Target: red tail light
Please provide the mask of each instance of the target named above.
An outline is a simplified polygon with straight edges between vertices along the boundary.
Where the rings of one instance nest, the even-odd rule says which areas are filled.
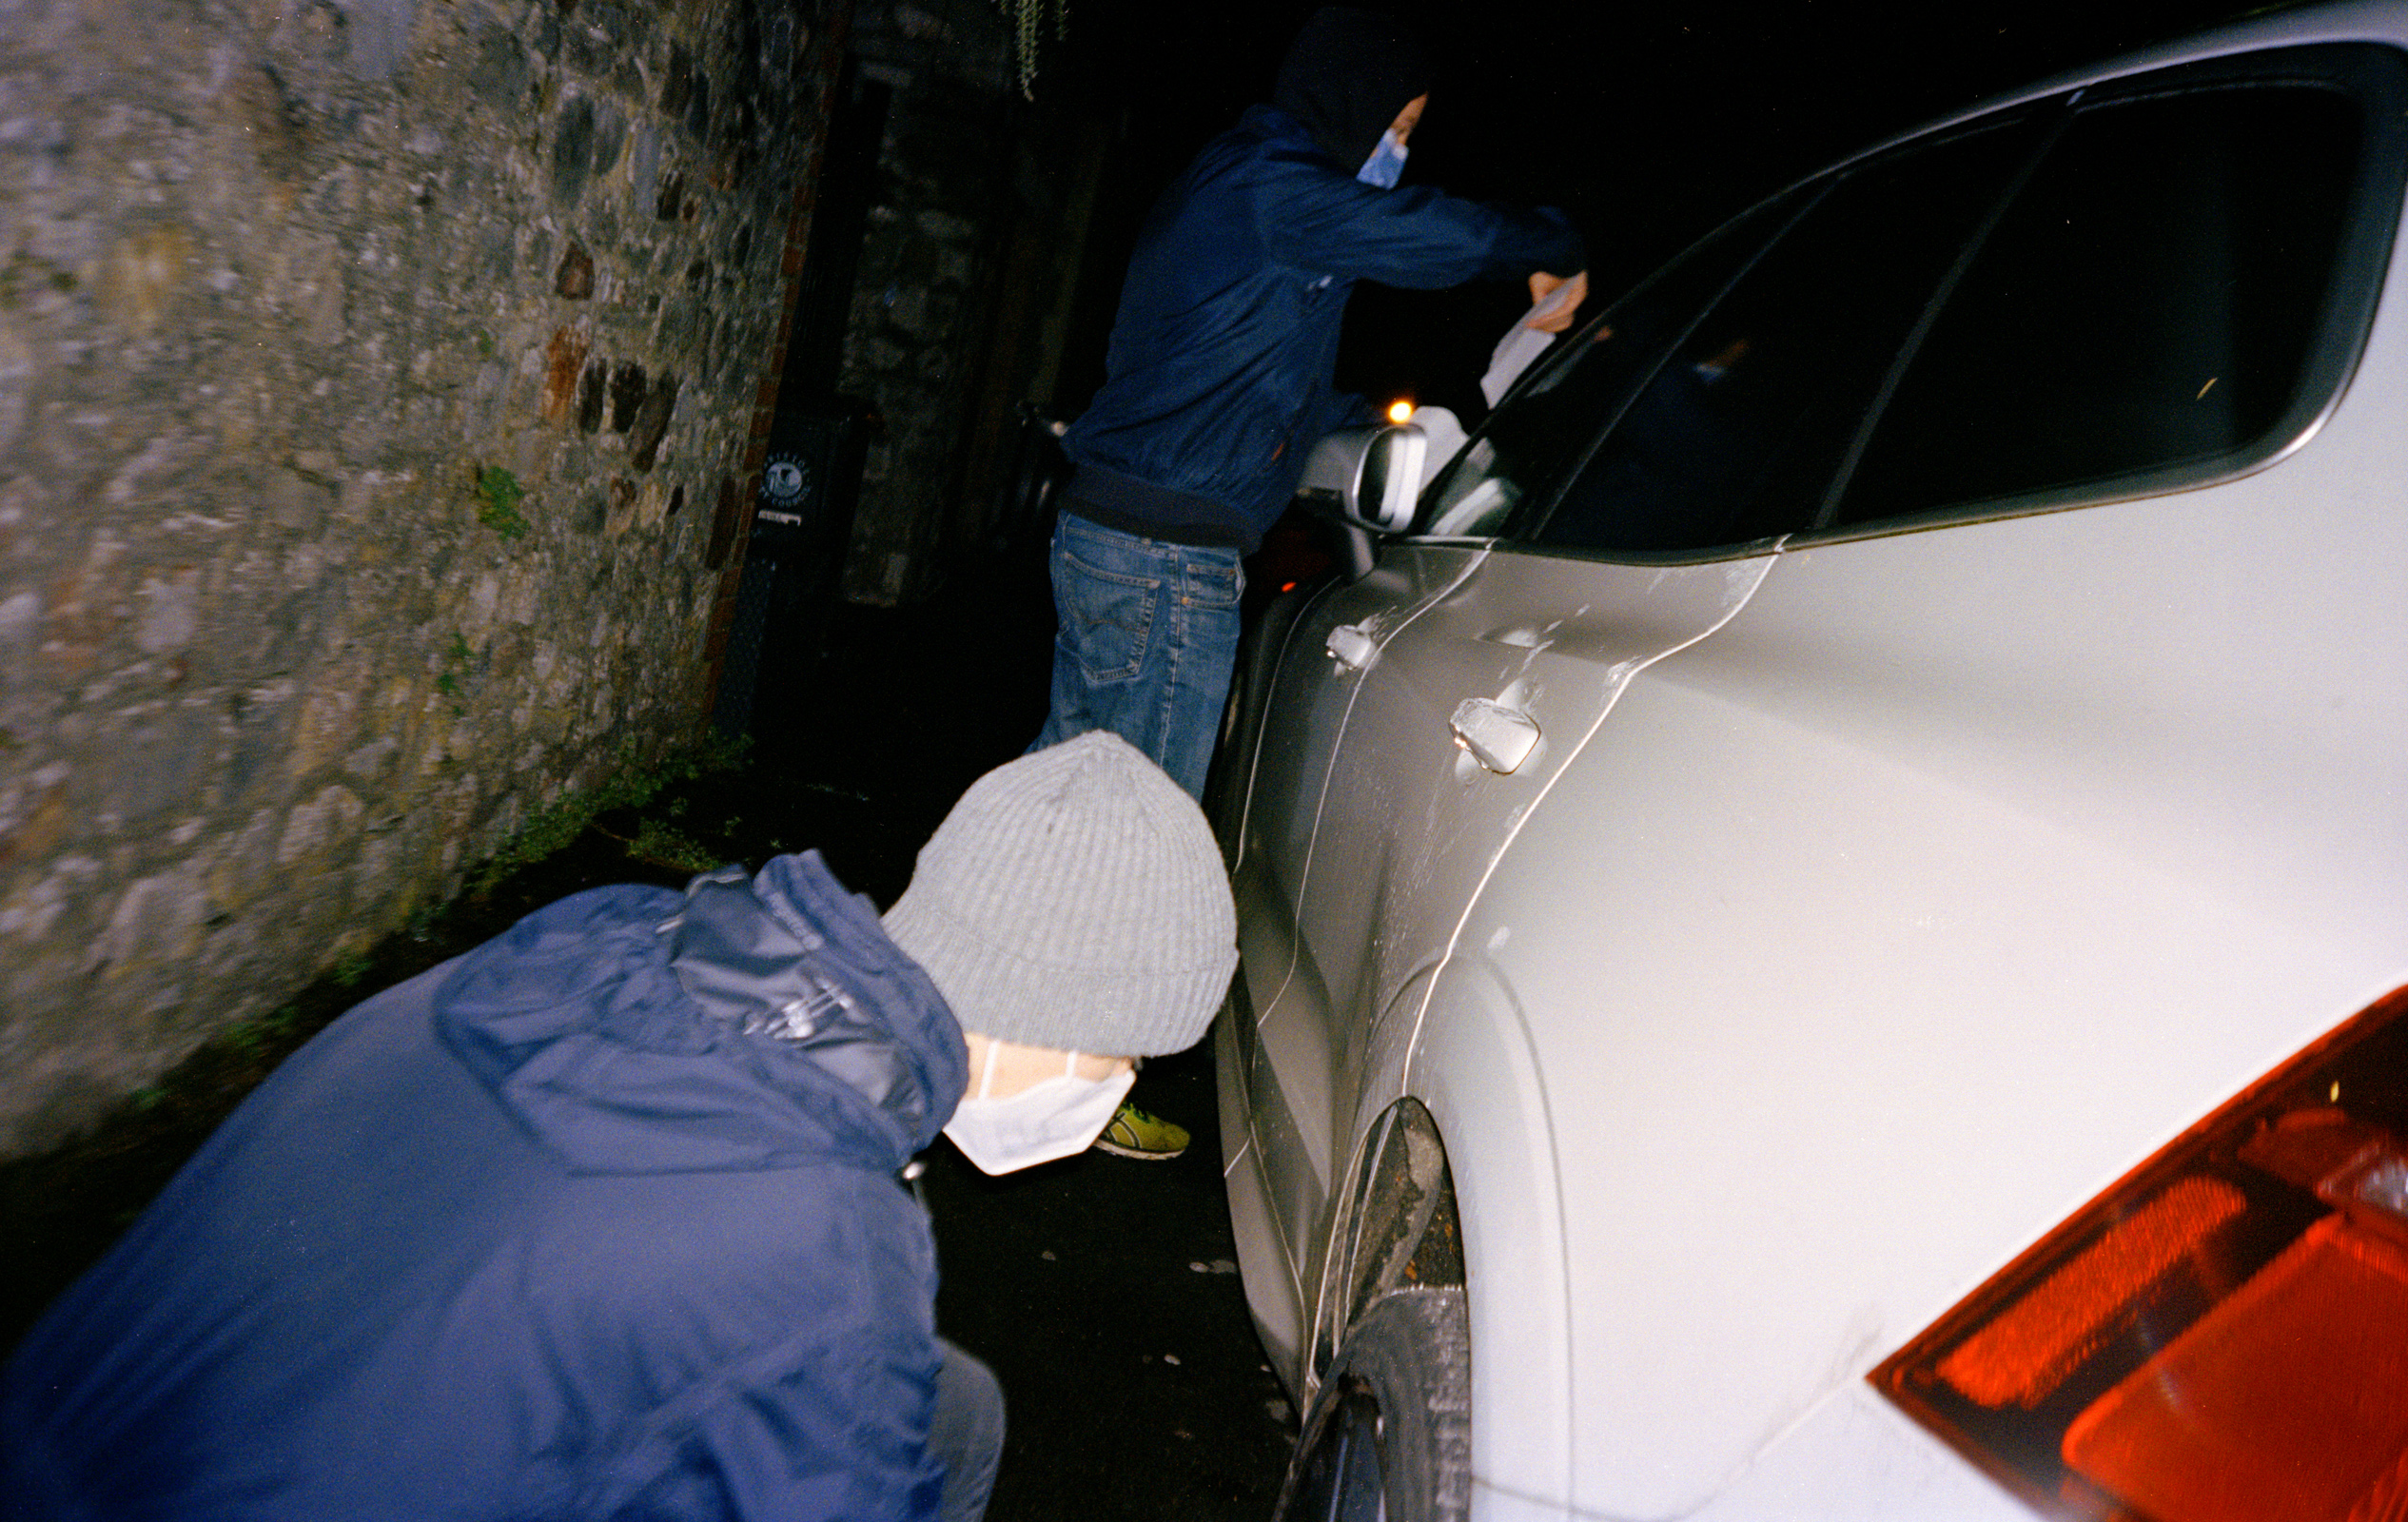
[[[1919,1421],[2051,1515],[2132,1522],[2408,1522],[2408,988],[2400,989],[2312,1045],[2134,1170],[1873,1372],[1871,1381]]]

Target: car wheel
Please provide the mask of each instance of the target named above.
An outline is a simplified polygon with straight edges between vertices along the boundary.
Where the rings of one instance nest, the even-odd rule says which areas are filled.
[[[1308,1414],[1282,1493],[1280,1522],[1459,1522],[1467,1515],[1470,1482],[1470,1386],[1468,1317],[1461,1286],[1402,1288],[1379,1298],[1350,1329]]]

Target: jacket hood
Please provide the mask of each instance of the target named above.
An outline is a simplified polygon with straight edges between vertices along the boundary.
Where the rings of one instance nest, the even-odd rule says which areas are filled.
[[[1350,175],[1361,166],[1405,105],[1428,91],[1435,68],[1426,50],[1398,20],[1367,10],[1329,6],[1312,13],[1282,63],[1271,103],[1302,125],[1319,147]]]
[[[890,1172],[932,1142],[963,1093],[968,1063],[959,1027],[928,976],[888,940],[869,901],[845,891],[815,852],[774,858],[750,882],[736,867],[695,878],[682,897],[660,888],[618,887],[579,893],[537,912],[467,955],[436,997],[440,1039],[520,1122],[581,1172],[630,1174],[773,1169],[832,1159]]]

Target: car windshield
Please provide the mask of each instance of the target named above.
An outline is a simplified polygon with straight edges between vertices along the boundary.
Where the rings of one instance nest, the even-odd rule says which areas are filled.
[[[1812,192],[1770,203],[1727,224],[1556,346],[1422,498],[1413,533],[1437,537],[1484,537],[1499,533],[1518,505],[1545,499],[1576,469],[1665,350],[1766,243],[1772,231],[1798,211]]]

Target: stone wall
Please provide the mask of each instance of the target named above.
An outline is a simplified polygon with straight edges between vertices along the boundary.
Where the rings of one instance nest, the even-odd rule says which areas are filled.
[[[228,1023],[271,1005],[326,965],[457,890],[463,872],[558,794],[695,732],[708,693],[702,645],[748,488],[746,459],[779,333],[792,228],[832,71],[823,15],[840,0],[0,0],[0,1155],[47,1144]]]

